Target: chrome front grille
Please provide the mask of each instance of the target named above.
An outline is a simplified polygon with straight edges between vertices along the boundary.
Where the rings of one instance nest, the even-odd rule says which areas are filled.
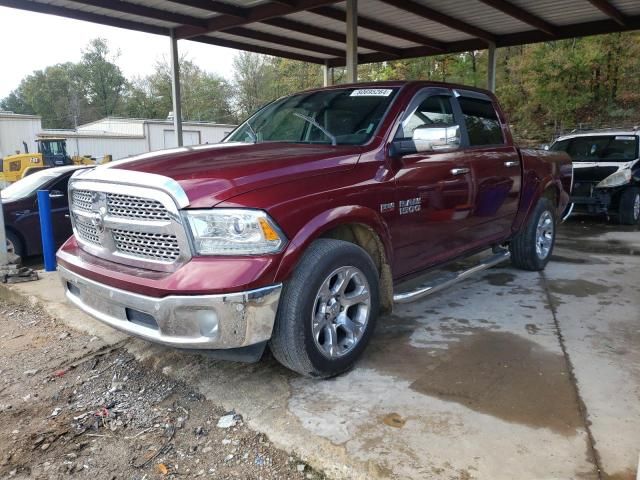
[[[76,237],[83,249],[101,258],[124,264],[162,271],[172,271],[191,258],[191,250],[177,205],[184,202],[180,195],[163,188],[170,179],[155,175],[135,174],[135,180],[142,179],[141,185],[125,183],[131,172],[102,171],[100,176],[97,171],[72,178],[70,184],[70,211]],[[157,187],[154,183],[159,177],[164,180]],[[148,177],[150,185],[144,184]]]
[[[76,230],[81,240],[91,243],[95,245],[100,245],[100,237],[97,228],[90,223],[85,221],[81,219],[76,219]]]
[[[166,220],[170,220],[170,216],[165,207],[158,201],[135,196],[122,194],[108,193],[106,197],[107,201],[107,210],[109,214],[117,217],[135,219]]]
[[[90,191],[82,190],[74,190],[72,196],[72,200],[73,204],[77,209],[89,212],[92,210],[92,194]]]
[[[154,233],[134,232],[115,228],[112,232],[114,242],[118,251],[127,254],[143,258],[161,261],[173,262],[179,258],[180,253],[180,249],[176,235]]]

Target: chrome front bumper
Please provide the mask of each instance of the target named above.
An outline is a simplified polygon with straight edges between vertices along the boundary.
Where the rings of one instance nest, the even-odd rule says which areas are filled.
[[[161,298],[150,297],[106,286],[72,272],[61,266],[57,266],[64,286],[67,299],[83,311],[100,321],[117,329],[149,341],[177,348],[196,349],[229,349],[247,347],[267,340],[271,337],[282,285],[275,285],[251,291],[212,295],[172,295]]]

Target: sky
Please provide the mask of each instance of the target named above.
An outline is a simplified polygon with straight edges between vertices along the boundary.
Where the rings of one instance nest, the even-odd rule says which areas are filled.
[[[117,61],[126,78],[145,75],[151,72],[156,61],[169,56],[169,41],[168,37],[132,31],[54,16],[0,7],[0,63],[2,67],[0,75],[0,98],[4,97],[18,86],[22,78],[33,72],[57,63],[78,62],[81,57],[81,51],[92,38],[101,37],[106,39],[110,48],[114,52],[119,50],[120,56]],[[232,62],[235,50],[188,41],[180,40],[178,44],[180,55],[185,54],[201,68],[230,79],[232,74]]]

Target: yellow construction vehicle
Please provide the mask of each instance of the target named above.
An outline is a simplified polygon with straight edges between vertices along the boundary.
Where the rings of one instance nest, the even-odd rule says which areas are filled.
[[[73,164],[71,159],[66,152],[66,139],[62,138],[46,138],[37,140],[38,149],[38,153],[19,153],[5,157],[2,162],[2,171],[0,174],[0,182],[11,183],[16,181],[30,174],[45,168]]]

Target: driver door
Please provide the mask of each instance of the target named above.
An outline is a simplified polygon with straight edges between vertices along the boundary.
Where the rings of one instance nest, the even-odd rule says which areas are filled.
[[[435,151],[409,154],[391,161],[395,168],[396,215],[390,227],[394,243],[397,247],[394,275],[403,276],[421,270],[444,259],[455,256],[457,251],[465,249],[464,242],[460,242],[457,233],[468,227],[474,203],[471,170],[462,150],[441,152]],[[421,127],[461,125],[460,119],[452,99],[452,91],[442,88],[428,88],[419,92],[410,104],[395,136],[395,140],[411,140],[415,130]]]

